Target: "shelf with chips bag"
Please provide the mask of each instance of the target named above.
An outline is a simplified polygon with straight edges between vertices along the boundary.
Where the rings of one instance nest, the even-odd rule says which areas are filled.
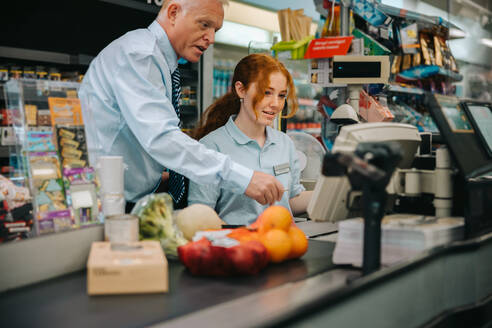
[[[420,95],[424,95],[426,91],[422,89],[411,85],[402,83],[403,84],[399,84],[391,83],[393,84],[388,84],[385,89],[386,92],[403,93],[407,94]]]
[[[435,76],[440,76],[447,79],[451,80],[454,82],[458,82],[462,80],[463,76],[457,72],[435,65],[429,65],[431,66],[423,65],[413,67],[399,73],[397,76],[403,79],[408,80],[412,80],[429,78]]]
[[[424,90],[444,94],[454,94],[454,89],[451,83],[461,81],[463,77],[459,72],[456,62],[447,45],[443,36],[437,35],[433,35],[423,32],[418,32],[418,38],[419,42],[415,43],[415,39],[403,45],[402,54],[394,56],[391,68],[394,82],[408,84]],[[418,27],[414,24],[412,28],[416,29]],[[416,33],[415,29],[412,33]]]

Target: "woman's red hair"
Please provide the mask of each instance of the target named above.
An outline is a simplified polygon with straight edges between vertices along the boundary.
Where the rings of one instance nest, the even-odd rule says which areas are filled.
[[[285,118],[291,117],[296,113],[298,106],[293,80],[290,74],[282,63],[276,59],[264,54],[252,54],[241,59],[235,68],[231,87],[231,91],[220,98],[205,111],[197,128],[192,132],[192,136],[196,139],[200,139],[211,132],[226,124],[230,116],[239,113],[240,107],[240,99],[236,92],[235,87],[236,82],[241,82],[247,91],[252,83],[257,83],[257,91],[253,99],[253,106],[257,118],[256,108],[257,104],[262,101],[265,95],[265,91],[269,88],[270,80],[270,75],[275,72],[279,72],[283,74],[287,81],[288,92],[287,97],[287,103],[290,109],[289,115],[280,117]]]

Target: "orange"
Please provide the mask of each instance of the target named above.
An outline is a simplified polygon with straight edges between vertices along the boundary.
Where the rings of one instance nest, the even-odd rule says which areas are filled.
[[[282,206],[274,205],[276,206],[271,206],[264,210],[258,218],[259,224],[259,232],[264,233],[272,229],[279,229],[284,231],[288,231],[293,222],[291,214],[288,209]]]
[[[271,229],[265,233],[260,235],[260,240],[267,249],[270,257],[270,261],[276,263],[282,262],[283,260],[287,259],[287,257],[290,253],[292,245],[291,240],[289,236],[285,231],[278,229]]]
[[[301,257],[307,251],[308,247],[308,241],[303,231],[299,228],[295,226],[291,226],[288,231],[288,235],[291,240],[292,244],[291,250],[288,256],[289,259],[292,259]]]

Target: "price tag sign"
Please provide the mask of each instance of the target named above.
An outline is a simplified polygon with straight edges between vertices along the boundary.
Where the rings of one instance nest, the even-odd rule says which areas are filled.
[[[306,59],[321,58],[329,58],[338,55],[346,55],[350,47],[353,37],[354,36],[347,36],[343,37],[331,37],[316,39],[312,40],[309,45],[304,58]]]

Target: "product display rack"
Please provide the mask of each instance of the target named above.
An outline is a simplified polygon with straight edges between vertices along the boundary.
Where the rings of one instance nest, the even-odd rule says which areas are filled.
[[[97,197],[97,186],[94,170],[89,167],[84,129],[80,104],[77,94],[80,83],[29,79],[14,79],[5,84],[6,103],[15,137],[15,144],[10,147],[10,164],[14,169],[11,181],[15,178],[16,184],[29,188],[33,207],[34,223],[30,236],[67,230],[81,226],[91,225],[99,222],[99,207]]]

